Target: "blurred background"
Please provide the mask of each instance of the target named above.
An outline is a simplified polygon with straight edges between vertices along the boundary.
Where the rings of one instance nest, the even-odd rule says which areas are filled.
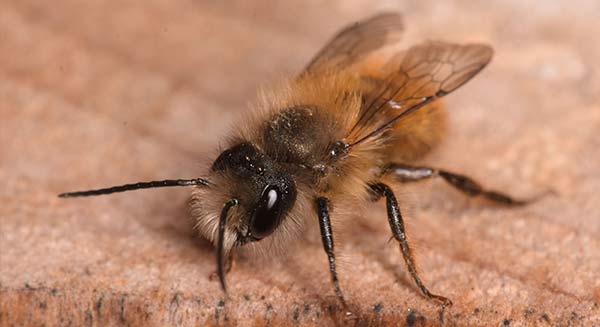
[[[229,277],[232,295],[226,308],[217,283],[208,280],[214,268],[212,247],[194,236],[184,207],[189,189],[161,190],[66,202],[55,197],[59,192],[145,180],[201,176],[239,115],[256,96],[256,89],[297,73],[339,28],[382,11],[401,11],[407,24],[403,44],[410,45],[427,40],[488,43],[495,48],[495,59],[477,78],[447,98],[451,129],[444,145],[426,159],[427,163],[472,175],[486,184],[522,197],[552,188],[560,194],[519,210],[493,208],[466,199],[438,182],[408,188],[405,195],[422,275],[432,290],[452,298],[456,305],[445,316],[448,325],[600,325],[600,215],[596,193],[600,186],[600,91],[600,45],[598,41],[600,2],[593,0],[565,1],[229,1],[17,1],[0,1],[0,204],[0,325],[108,325],[282,324],[323,325],[344,322],[329,284],[325,258],[318,243],[295,249],[293,261],[274,261],[259,267],[251,260],[243,261]],[[351,324],[394,325],[399,322],[427,325],[439,324],[436,305],[422,298],[406,274],[396,247],[390,244],[383,208],[372,211],[380,215],[360,227],[368,231],[340,245],[342,285],[357,314]]]

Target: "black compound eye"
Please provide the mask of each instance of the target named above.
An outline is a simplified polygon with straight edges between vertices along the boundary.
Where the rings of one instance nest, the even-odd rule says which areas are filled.
[[[250,225],[250,231],[252,236],[256,239],[261,239],[271,234],[280,223],[282,218],[282,194],[279,188],[274,185],[269,185],[264,189],[253,215]]]

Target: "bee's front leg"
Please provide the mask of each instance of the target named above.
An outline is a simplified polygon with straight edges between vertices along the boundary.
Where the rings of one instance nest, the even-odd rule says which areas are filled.
[[[322,197],[320,197],[315,200],[323,246],[328,257],[331,280],[334,286],[336,295],[342,304],[346,307],[346,303],[339,285],[336,269],[334,249],[334,244],[330,219],[329,214],[329,199]]]

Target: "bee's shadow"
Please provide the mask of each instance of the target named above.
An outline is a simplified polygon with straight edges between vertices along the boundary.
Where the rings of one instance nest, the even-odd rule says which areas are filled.
[[[333,288],[329,282],[330,277],[327,267],[327,257],[322,248],[318,235],[311,235],[319,230],[310,230],[311,237],[303,237],[285,246],[289,254],[278,254],[271,257],[264,257],[240,251],[240,255],[236,256],[237,266],[236,270],[241,269],[258,279],[270,278],[265,283],[273,283],[267,272],[275,267],[284,271],[285,275],[293,276],[292,283],[298,288],[314,294],[323,301],[330,302],[320,292],[318,287],[312,281],[316,278],[326,281],[325,292],[331,286],[331,293]],[[366,222],[364,218],[352,217],[351,219],[357,223],[346,224],[340,232],[340,237],[337,243],[339,249],[344,251],[336,251],[344,258],[362,255],[368,258],[368,260],[381,265],[385,271],[393,273],[394,283],[399,282],[405,287],[413,290],[418,293],[409,275],[404,269],[401,253],[395,240],[390,239],[391,233],[387,234],[387,223],[384,210],[376,210],[376,215],[382,215],[379,223],[386,225],[385,227],[373,227],[373,223]],[[171,239],[175,242],[186,242],[186,249],[195,248],[190,252],[186,252],[186,257],[191,255],[199,260],[214,255],[214,246],[207,240],[199,236],[194,226],[195,222],[190,218],[186,200],[182,200],[166,206],[162,203],[153,202],[148,210],[162,217],[169,217],[158,223],[144,218],[139,222],[164,238]],[[351,274],[351,269],[345,269],[342,262],[339,274]],[[302,254],[311,253],[317,253],[322,256],[311,258],[297,253],[299,250]],[[391,258],[390,253],[398,256],[399,260],[394,262]],[[310,268],[322,264],[322,269],[317,270]],[[289,286],[281,284],[279,288],[289,288]],[[353,238],[352,235],[361,235]]]

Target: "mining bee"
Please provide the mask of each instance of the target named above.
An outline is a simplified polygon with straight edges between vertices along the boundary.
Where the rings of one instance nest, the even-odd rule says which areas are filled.
[[[264,91],[227,140],[226,149],[220,153],[205,176],[201,178],[143,182],[100,189],[60,194],[60,197],[92,196],[148,188],[175,186],[193,186],[189,210],[200,234],[217,246],[217,272],[222,289],[226,291],[225,273],[233,250],[248,244],[285,244],[308,224],[318,221],[324,250],[328,259],[331,281],[339,302],[346,304],[337,278],[334,236],[330,216],[340,209],[385,198],[389,225],[411,275],[422,294],[446,307],[453,303],[447,298],[433,293],[427,288],[418,274],[397,199],[390,185],[440,177],[452,186],[469,196],[476,196],[507,205],[522,205],[526,202],[495,191],[487,190],[469,177],[445,170],[414,165],[416,161],[431,150],[443,136],[445,117],[441,104],[435,101],[454,91],[475,76],[490,62],[493,52],[488,45],[427,42],[403,49],[398,46],[403,26],[400,14],[384,13],[346,27],[336,34],[298,75],[269,90]]]

